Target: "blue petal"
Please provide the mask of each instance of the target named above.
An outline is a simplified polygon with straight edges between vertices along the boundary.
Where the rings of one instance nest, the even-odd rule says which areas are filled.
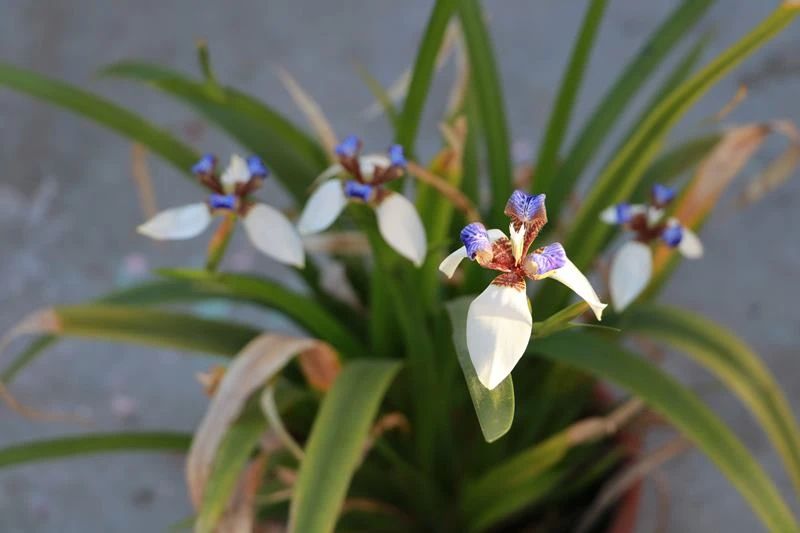
[[[359,199],[366,202],[370,200],[374,192],[374,187],[368,184],[364,184],[354,180],[347,180],[344,185],[344,193],[346,197],[351,198]]]
[[[265,167],[263,163],[259,157],[252,154],[247,160],[248,167],[251,177],[254,176],[262,178],[266,178],[269,174],[269,170]]]
[[[477,253],[484,250],[488,251],[492,249],[492,245],[487,231],[483,223],[475,222],[464,227],[460,234],[460,238],[466,249],[467,255],[470,259],[474,260]]]
[[[234,209],[236,204],[236,197],[233,195],[211,194],[209,197],[209,204],[212,209]]]
[[[540,252],[534,252],[529,256],[533,262],[537,265],[537,274],[541,275],[564,266],[567,260],[565,251],[563,247],[560,243],[553,243],[543,248]]]
[[[651,193],[653,201],[656,206],[662,207],[670,203],[676,197],[676,192],[673,188],[659,184],[655,184],[652,188]]]
[[[213,173],[216,163],[216,158],[214,155],[209,153],[202,156],[202,157],[196,164],[192,166],[191,171],[196,174],[208,174]]]
[[[335,149],[336,154],[341,157],[356,157],[360,149],[361,143],[360,139],[355,135],[350,135],[343,140]]]
[[[681,241],[683,237],[683,228],[678,224],[667,226],[662,232],[661,237],[666,244],[671,247],[676,247]]]
[[[407,164],[404,154],[403,148],[400,144],[395,144],[390,147],[388,151],[390,157],[391,165],[394,166],[405,167]]]
[[[528,194],[520,190],[515,190],[510,197],[506,205],[504,213],[508,216],[513,218],[521,222],[529,222],[540,217],[545,216],[545,194],[533,195]]]

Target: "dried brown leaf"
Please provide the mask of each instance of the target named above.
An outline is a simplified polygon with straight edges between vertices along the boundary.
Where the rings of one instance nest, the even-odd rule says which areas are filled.
[[[738,200],[739,207],[745,207],[753,203],[758,201],[770,192],[774,190],[787,181],[800,165],[800,144],[792,144],[783,152],[772,161],[755,177],[751,180]]]
[[[298,362],[301,370],[308,384],[316,390],[324,392],[330,389],[338,375],[341,369],[341,362],[338,353],[327,344],[320,344],[314,348],[301,352],[298,356]]]
[[[320,341],[275,334],[264,334],[251,341],[232,361],[195,434],[186,462],[186,472],[187,484],[192,503],[199,508],[205,488],[218,447],[226,431],[239,415],[249,397],[275,375],[297,354],[325,345]]]
[[[446,198],[452,202],[454,206],[466,216],[469,221],[481,221],[480,214],[467,196],[461,191],[439,176],[413,161],[408,161],[408,167],[409,173],[418,180],[429,185]]]
[[[338,143],[337,137],[333,128],[317,101],[306,92],[293,76],[287,71],[279,66],[277,73],[281,81],[300,110],[304,114],[310,125],[318,137],[326,151],[333,160],[335,157],[334,149]]]
[[[267,457],[263,454],[249,463],[239,480],[236,490],[228,507],[217,525],[216,533],[246,533],[254,530],[256,495],[262,483],[267,464]]]
[[[677,437],[659,448],[643,456],[634,463],[622,470],[610,479],[600,491],[592,504],[582,517],[576,530],[579,533],[589,531],[606,510],[633,486],[637,482],[672,458],[691,448],[691,443],[683,437]]]
[[[133,143],[131,147],[131,171],[138,194],[140,207],[145,220],[152,218],[157,212],[156,196],[154,190],[152,176],[149,169],[147,149],[141,143]]]

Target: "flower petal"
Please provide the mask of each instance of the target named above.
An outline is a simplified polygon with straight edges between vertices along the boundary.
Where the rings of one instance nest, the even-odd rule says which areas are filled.
[[[646,205],[638,204],[633,204],[622,203],[610,206],[602,211],[600,214],[600,220],[608,224],[624,224],[630,221],[635,216],[643,213],[647,211]]]
[[[466,331],[468,351],[479,379],[484,386],[490,390],[496,388],[510,373],[524,353],[529,342],[532,330],[532,319],[525,290],[515,286],[499,285],[492,283],[472,302],[468,310]]]
[[[232,188],[238,183],[246,183],[250,178],[250,172],[247,161],[237,154],[232,154],[229,165],[223,173],[220,179],[223,185],[227,188]]]
[[[389,168],[392,164],[390,159],[386,156],[382,154],[368,154],[359,158],[359,167],[363,178],[367,181],[372,179],[376,168],[379,167],[384,169]]]
[[[697,259],[703,256],[704,249],[701,241],[695,232],[684,226],[682,226],[682,237],[680,242],[678,245],[678,249],[683,256],[690,259]]]
[[[466,246],[462,246],[453,252],[442,261],[439,266],[439,270],[449,278],[452,278],[461,261],[468,257]],[[502,230],[496,229],[488,229],[489,240],[493,242],[501,238],[506,237]]]
[[[169,209],[161,212],[137,228],[138,232],[144,235],[157,240],[174,240],[187,239],[197,236],[205,230],[211,221],[211,214],[207,204],[203,203],[198,203]]]
[[[601,302],[597,294],[586,277],[571,261],[568,257],[565,257],[565,263],[562,267],[552,271],[544,276],[558,281],[567,286],[588,304],[598,320],[602,320],[602,314],[607,305]]]
[[[402,195],[397,193],[390,193],[375,209],[380,233],[388,244],[397,252],[411,261],[418,267],[422,265],[427,251],[426,233],[418,214],[413,204]]]
[[[252,207],[243,219],[243,223],[249,238],[254,246],[264,254],[283,263],[302,268],[305,263],[305,256],[301,239],[295,228],[285,216],[278,210],[268,205],[259,203]]]
[[[615,255],[611,265],[609,282],[612,301],[615,310],[619,312],[623,310],[638,297],[648,284],[652,273],[652,253],[650,247],[638,241],[631,241],[624,244]]]
[[[329,179],[314,191],[303,209],[298,224],[298,231],[303,235],[318,233],[328,228],[342,212],[348,201],[344,194],[340,179]]]

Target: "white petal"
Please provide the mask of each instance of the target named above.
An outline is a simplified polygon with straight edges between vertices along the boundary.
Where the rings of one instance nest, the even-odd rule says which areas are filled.
[[[682,228],[682,235],[680,243],[678,244],[678,248],[681,254],[690,259],[697,259],[703,256],[704,250],[702,243],[696,233],[684,226]]]
[[[305,256],[301,239],[295,228],[283,214],[274,208],[264,204],[257,204],[250,209],[243,221],[247,233],[253,245],[261,252],[283,263],[302,268],[305,263]]]
[[[244,183],[250,180],[250,173],[247,163],[244,158],[236,154],[232,154],[229,165],[223,173],[220,179],[223,185],[228,189],[232,190],[237,183]]]
[[[650,206],[647,210],[647,221],[649,226],[653,227],[659,224],[664,214],[664,210],[660,208]]]
[[[609,283],[613,306],[616,311],[622,311],[639,296],[648,284],[652,273],[652,253],[650,247],[638,241],[631,241],[624,244],[616,254],[611,265]]]
[[[602,222],[609,224],[618,224],[617,208],[615,204],[606,208],[600,213],[599,217]]]
[[[463,259],[467,258],[466,247],[463,246],[453,252],[440,263],[439,270],[449,278],[452,278],[458,266]],[[495,242],[493,241],[497,240],[506,236],[500,229],[491,229],[487,231],[490,241]]]
[[[490,390],[496,388],[510,373],[524,353],[529,342],[532,330],[532,319],[525,291],[512,287],[491,284],[470,305],[467,316],[467,345],[469,353],[479,379],[484,386]]]
[[[198,203],[164,210],[137,228],[137,232],[157,240],[176,240],[192,238],[203,232],[211,221],[211,213],[206,203]]]
[[[390,160],[384,154],[368,154],[359,158],[359,165],[361,173],[365,180],[368,181],[372,178],[376,167],[388,168],[391,164]]]
[[[413,204],[402,195],[397,193],[392,193],[384,199],[376,208],[376,212],[379,230],[386,242],[397,252],[411,261],[418,267],[422,265],[426,254],[427,244],[425,229]]]
[[[589,305],[596,316],[597,320],[602,320],[602,314],[607,305],[601,302],[597,294],[588,280],[578,268],[567,258],[564,266],[553,271],[547,276],[560,282],[567,286],[573,291]]]
[[[348,201],[344,194],[341,181],[337,179],[331,179],[325,182],[312,193],[301,214],[298,224],[298,230],[302,236],[320,232],[328,228],[342,212]]]

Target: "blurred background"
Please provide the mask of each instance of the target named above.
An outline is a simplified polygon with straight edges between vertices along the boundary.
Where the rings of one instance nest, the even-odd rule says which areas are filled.
[[[176,103],[138,85],[95,77],[97,67],[125,58],[140,58],[196,74],[195,39],[207,39],[218,78],[264,100],[302,124],[302,118],[275,75],[278,65],[288,69],[320,103],[340,135],[360,133],[369,148],[382,149],[391,139],[384,120],[364,117],[372,98],[354,69],[360,63],[386,86],[410,64],[432,4],[431,0],[326,2],[322,0],[205,2],[195,0],[118,2],[99,0],[0,0],[0,59],[85,86],[151,118],[203,151],[214,151],[225,161],[235,146]],[[48,304],[77,302],[143,278],[153,266],[202,265],[205,244],[197,240],[162,246],[134,233],[144,216],[131,170],[131,145],[117,136],[47,105],[0,88],[0,280],[0,330],[7,330],[26,313]],[[800,410],[800,376],[798,364],[800,273],[800,181],[796,178],[755,206],[739,209],[734,202],[749,174],[782,149],[781,141],[773,138],[734,186],[702,233],[707,253],[702,261],[684,262],[663,298],[704,314],[736,331],[761,354],[788,395],[795,410]],[[0,532],[117,532],[162,531],[192,513],[185,495],[181,457],[163,455],[109,455],[22,467],[0,471]],[[12,389],[19,400],[42,409],[76,412],[91,420],[94,431],[139,428],[193,430],[207,402],[193,374],[211,366],[210,359],[185,354],[71,340],[57,346],[20,375]],[[502,74],[518,162],[533,157],[586,2],[489,0],[485,2]],[[726,121],[729,125],[784,117],[800,123],[800,32],[796,23],[715,88],[688,116],[672,135],[674,140],[708,130],[707,120],[745,83],[750,95]],[[689,451],[661,469],[671,507],[668,532],[759,532],[756,518],[714,466],[697,451]],[[580,99],[577,121],[581,123],[644,38],[678,2],[610,1]],[[743,407],[687,359],[670,354],[665,366],[701,395],[735,429],[787,494],[790,485],[767,441]],[[713,33],[705,58],[718,53],[770,11],[776,2],[720,0],[692,34]],[[0,445],[84,429],[68,423],[33,423],[0,406]],[[157,159],[149,161],[159,209],[198,199],[198,191]],[[421,154],[431,155],[439,140],[435,121],[444,106],[453,69],[449,64],[438,79],[420,135]],[[226,261],[229,269],[280,273],[270,262],[236,241]],[[656,498],[649,487],[637,531],[650,532],[658,520]],[[285,205],[281,192],[268,187],[261,197]],[[200,310],[211,315],[237,313],[231,309],[207,305]],[[656,446],[663,436],[655,433],[648,444]]]

